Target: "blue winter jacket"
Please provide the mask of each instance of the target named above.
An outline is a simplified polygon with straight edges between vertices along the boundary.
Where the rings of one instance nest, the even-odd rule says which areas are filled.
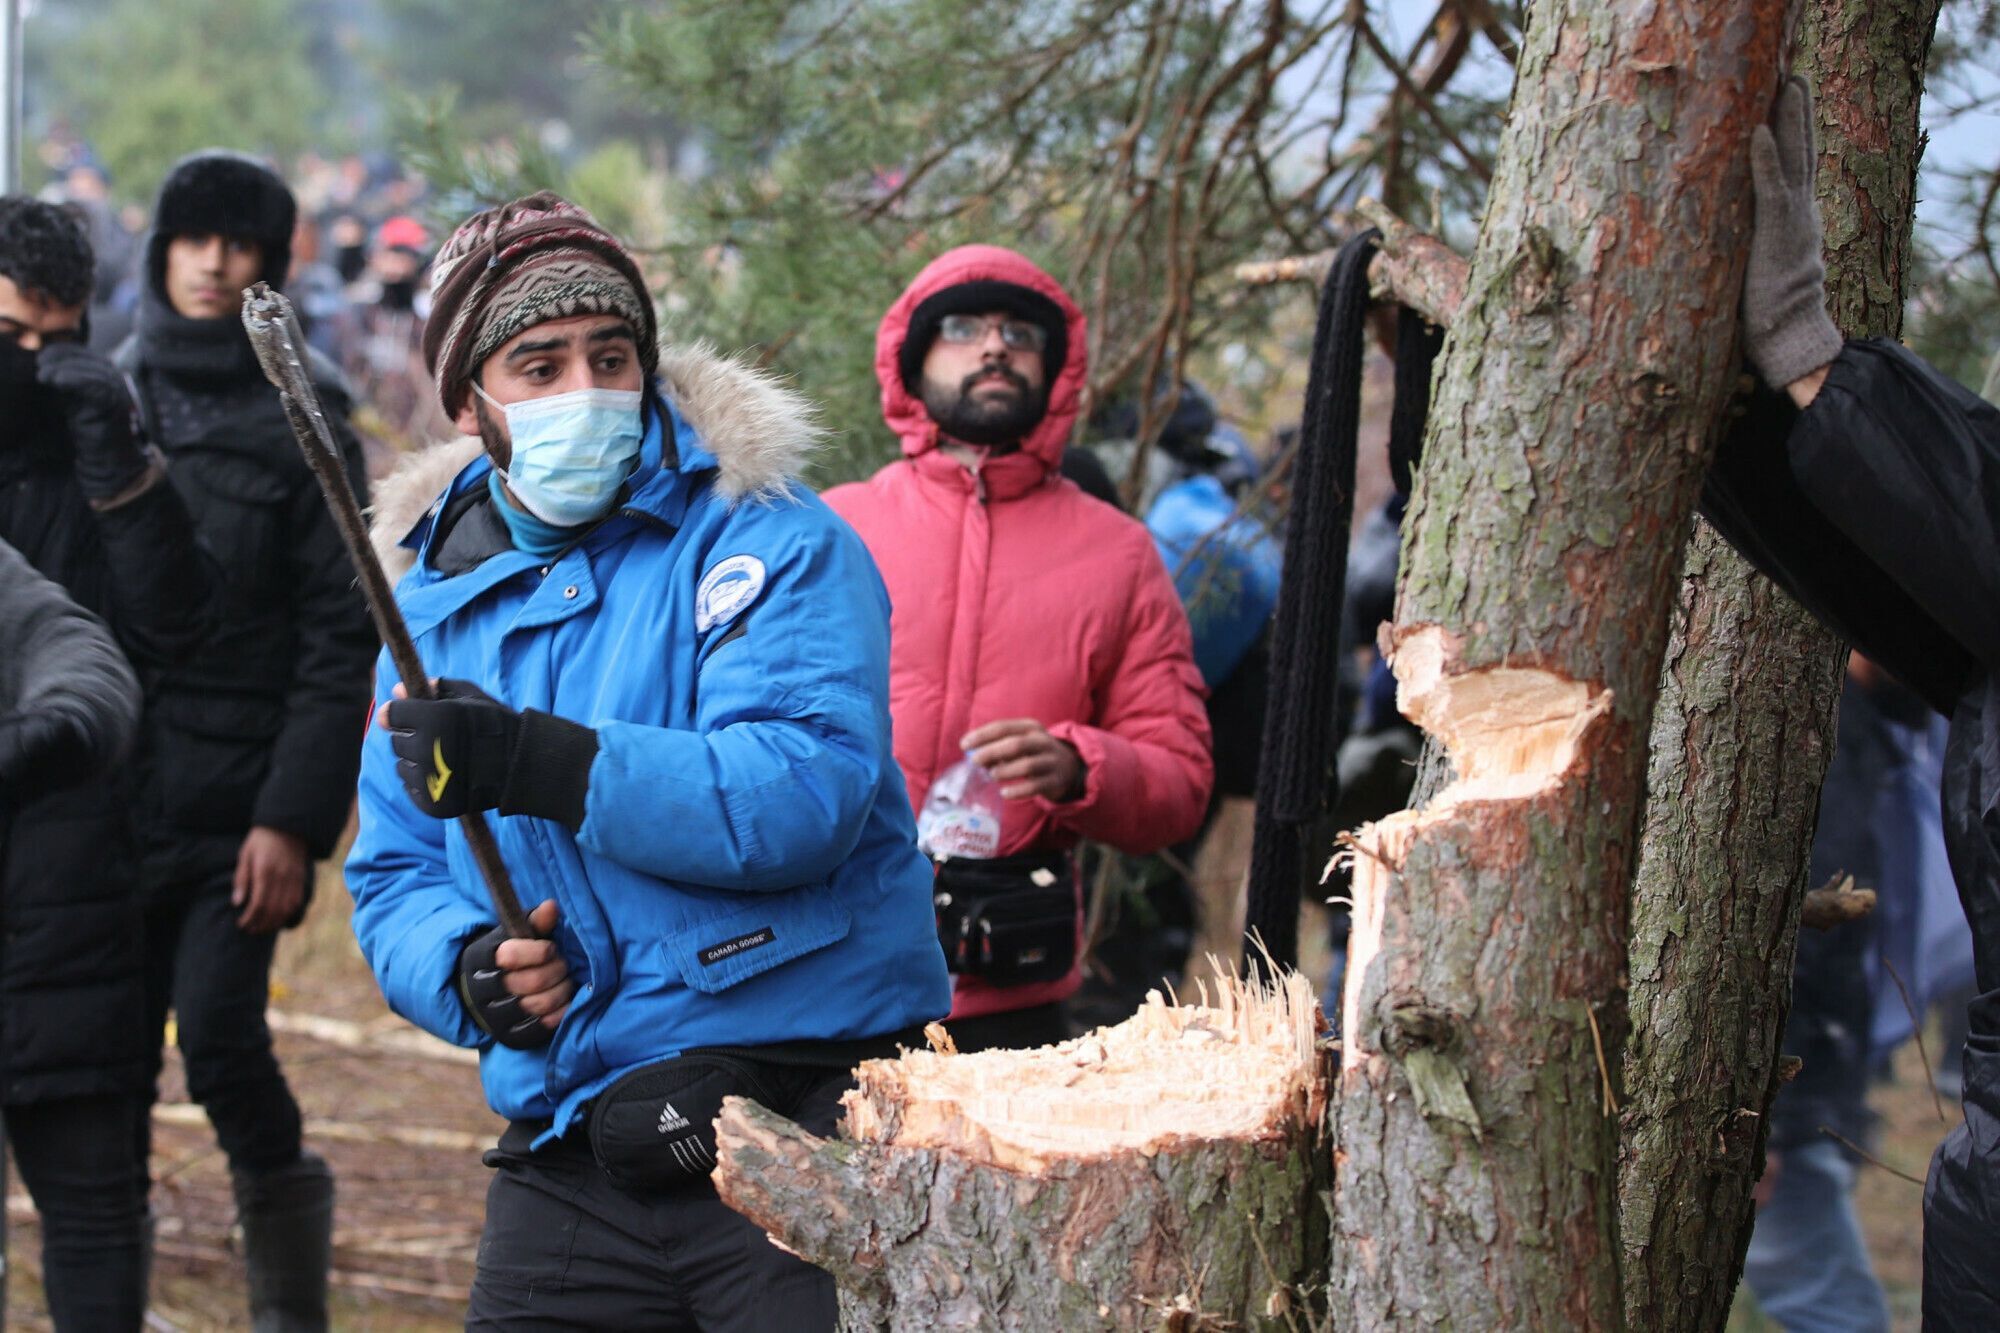
[[[1257,521],[1244,515],[1216,477],[1204,474],[1187,478],[1161,492],[1144,520],[1173,579],[1192,628],[1195,660],[1206,685],[1213,690],[1227,680],[1257,640],[1275,611],[1282,556],[1281,546]]]
[[[479,1049],[486,1098],[500,1116],[570,1125],[580,1104],[628,1070],[701,1046],[880,1037],[945,1015],[951,994],[931,908],[931,869],[915,848],[912,809],[891,752],[888,701],[889,606],[883,583],[859,538],[812,495],[790,482],[733,503],[716,486],[718,461],[678,411],[666,414],[676,449],[662,467],[662,424],[656,409],[623,507],[550,564],[511,549],[448,578],[429,559],[436,516],[488,476],[483,454],[466,466],[403,544],[419,554],[396,594],[430,675],[466,679],[517,708],[537,708],[596,728],[599,741],[580,832],[540,818],[487,816],[525,906],[554,897],[562,914],[555,938],[579,988],[550,1045],[534,1052],[499,1047],[470,1020],[454,988],[459,950],[497,919],[457,826],[419,814],[400,785],[386,732],[370,726],[363,747],[358,836],[346,866],[358,939],[393,1009],[449,1042]],[[376,674],[378,708],[396,681],[385,654]]]

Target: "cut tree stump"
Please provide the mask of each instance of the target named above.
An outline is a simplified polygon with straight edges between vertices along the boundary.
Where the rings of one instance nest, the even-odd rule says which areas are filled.
[[[717,1186],[725,1202],[767,1230],[777,1243],[832,1272],[841,1286],[843,1327],[853,1329],[1255,1329],[1307,1322],[1326,1256],[1324,1119],[1330,1049],[1309,983],[1292,973],[1271,986],[1230,980],[1212,1001],[1178,1006],[1153,993],[1133,1019],[1050,1048],[959,1054],[947,1048],[863,1063],[846,1101],[845,1139],[819,1139],[754,1102],[732,1097],[719,1116]]]

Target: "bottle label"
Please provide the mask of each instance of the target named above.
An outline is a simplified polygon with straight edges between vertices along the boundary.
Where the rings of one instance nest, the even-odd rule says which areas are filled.
[[[937,811],[928,811],[918,840],[927,853],[937,859],[965,858],[990,859],[997,854],[1000,841],[1000,822],[995,817],[975,809],[960,807]]]

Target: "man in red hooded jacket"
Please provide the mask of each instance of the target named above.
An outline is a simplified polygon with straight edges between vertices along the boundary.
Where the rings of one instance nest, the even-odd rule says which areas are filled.
[[[1058,468],[1086,380],[1086,321],[1065,291],[1039,267],[1006,248],[966,245],[934,259],[890,308],[879,327],[875,362],[886,422],[899,435],[904,457],[865,482],[834,488],[824,499],[858,530],[880,567],[892,599],[891,694],[895,754],[919,809],[934,781],[967,754],[1000,784],[1002,827],[995,859],[945,862],[939,876],[940,935],[956,974],[951,1029],[960,1049],[1041,1044],[1068,1036],[1062,1002],[1079,988],[1080,885],[1070,852],[1084,838],[1143,855],[1187,838],[1200,822],[1212,787],[1210,740],[1187,622],[1169,575],[1143,526],[1064,480]]]

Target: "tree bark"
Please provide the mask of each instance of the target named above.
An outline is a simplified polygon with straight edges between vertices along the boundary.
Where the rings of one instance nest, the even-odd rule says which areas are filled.
[[[1645,835],[1634,890],[1630,946],[1631,1037],[1625,1054],[1620,1193],[1627,1320],[1633,1329],[1706,1331],[1723,1325],[1741,1269],[1753,1183],[1761,1172],[1766,1112],[1777,1085],[1778,1045],[1788,1007],[1798,908],[1807,877],[1819,786],[1830,758],[1844,656],[1840,645],[1703,524],[1689,545],[1679,610],[1654,722]]]
[[[861,1066],[859,1088],[846,1097],[845,1140],[821,1140],[755,1103],[731,1098],[719,1120],[717,1185],[723,1199],[788,1248],[832,1272],[840,1285],[843,1328],[1088,1330],[1288,1328],[1311,1321],[1317,1274],[1325,1270],[1325,1145],[1321,1141],[1329,1062],[1309,984],[1292,973],[1274,990],[1247,989],[1231,977],[1214,1005],[1168,1006],[1156,996],[1128,1023],[1050,1049],[960,1054],[921,1052]]]
[[[1844,646],[1702,524],[1689,545],[1678,614],[1654,720],[1646,826],[1633,894],[1629,973],[1632,1033],[1623,1068],[1632,1099],[1623,1111],[1620,1186],[1626,1313],[1630,1326],[1672,1333],[1721,1327],[1740,1278],[1752,1220],[1751,1186],[1762,1170],[1768,1108],[1779,1085],[1779,1046],[1789,1005],[1796,932],[1845,663]],[[1922,73],[1940,0],[1813,0],[1807,5],[1798,68],[1817,91],[1818,197],[1824,218],[1829,301],[1836,322],[1849,337],[1899,332],[1913,210]]]
[[[1397,623],[1386,637],[1406,713],[1447,745],[1459,778],[1420,813],[1404,812],[1358,833],[1343,1060],[1337,1092],[1331,1303],[1363,1328],[1432,1324],[1498,1329],[1621,1328],[1611,1065],[1623,1027],[1626,894],[1636,855],[1648,733],[1682,543],[1711,440],[1735,376],[1734,319],[1749,208],[1748,141],[1774,97],[1791,9],[1747,0],[1546,0],[1534,6],[1464,302],[1450,329],[1405,541]]]

